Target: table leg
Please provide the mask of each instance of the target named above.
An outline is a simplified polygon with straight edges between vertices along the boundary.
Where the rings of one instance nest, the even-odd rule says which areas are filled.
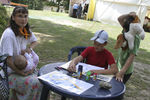
[[[40,100],[47,100],[49,92],[49,88],[48,90],[46,86],[43,86],[41,96]]]
[[[65,96],[61,96],[61,100],[66,100],[66,97]]]

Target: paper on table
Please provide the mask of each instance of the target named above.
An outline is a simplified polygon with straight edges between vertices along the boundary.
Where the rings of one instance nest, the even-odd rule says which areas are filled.
[[[101,74],[97,75],[97,79],[102,80],[108,82],[112,81],[110,80],[115,76],[113,75],[99,75]]]
[[[78,70],[78,66],[81,65],[83,66],[83,74],[90,70],[104,70],[104,68],[98,67],[96,66],[83,63],[82,64],[81,62],[77,64],[76,67],[76,72]],[[60,66],[61,67],[67,69],[68,68],[71,61],[68,62]]]
[[[81,62],[77,64],[76,67],[76,72],[78,70],[78,66],[81,65],[83,66],[83,74],[85,75],[86,72],[90,70],[104,70],[104,68],[95,66],[93,65],[91,65],[83,63],[81,63]],[[114,75],[103,75],[99,74],[97,78],[97,79],[102,80],[108,82],[110,82],[112,78]],[[68,68],[71,61],[68,62],[60,66],[61,67],[67,69]]]
[[[93,86],[93,84],[88,83],[78,79],[74,78],[71,77],[58,71],[55,71],[51,72],[47,74],[40,76],[38,78],[47,82],[55,86],[57,86],[67,90],[74,93],[79,94],[83,93],[85,91]]]

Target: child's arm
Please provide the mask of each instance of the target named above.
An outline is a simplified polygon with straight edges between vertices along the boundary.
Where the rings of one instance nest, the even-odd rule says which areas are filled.
[[[33,68],[25,73],[28,75],[33,73],[35,68]]]
[[[120,71],[120,73],[119,71],[116,75],[116,79],[119,81],[123,82],[123,78],[125,73],[130,66],[134,59],[135,55],[134,54],[130,54],[130,55],[127,60],[123,67]]]
[[[116,75],[117,71],[118,73],[118,69],[116,65],[117,64],[111,64],[110,67],[110,69],[100,70],[89,70],[93,73],[101,74],[108,75]]]
[[[33,60],[30,54],[26,53],[23,55],[25,56],[27,61],[27,65],[24,71],[26,72],[32,69],[34,65]]]

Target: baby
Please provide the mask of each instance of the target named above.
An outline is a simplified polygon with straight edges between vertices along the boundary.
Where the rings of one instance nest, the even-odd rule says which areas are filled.
[[[30,74],[33,73],[35,68],[37,67],[39,60],[39,58],[37,54],[32,50],[31,53],[23,52],[21,53],[24,55],[19,55],[15,56],[14,61],[15,66],[20,70],[24,70],[22,71],[26,72]]]

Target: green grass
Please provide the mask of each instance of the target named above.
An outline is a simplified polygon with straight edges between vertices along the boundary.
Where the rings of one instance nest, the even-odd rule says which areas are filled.
[[[29,16],[33,18],[29,18],[29,22],[32,28],[33,33],[34,32],[38,39],[39,44],[38,45],[35,49],[40,58],[40,60],[38,68],[39,68],[46,64],[56,62],[63,61],[67,61],[67,56],[69,52],[70,49],[75,46],[92,46],[93,44],[91,40],[90,42],[90,39],[94,34],[95,31],[102,29],[107,31],[109,35],[109,39],[108,44],[106,48],[113,53],[114,56],[117,60],[117,52],[118,51],[113,48],[115,44],[117,35],[121,32],[122,28],[119,26],[115,26],[107,24],[103,24],[99,22],[82,20],[69,17],[68,14],[63,13],[59,13],[47,11],[40,11],[30,10],[29,12]],[[145,95],[138,92],[138,94],[137,95],[137,91],[146,90],[149,85],[149,81],[147,78],[145,79],[141,77],[139,72],[142,72],[142,75],[148,76],[150,72],[148,70],[144,69],[144,70],[137,72],[135,71],[131,77],[131,78],[127,84],[126,83],[127,90],[125,94],[125,97],[129,97],[133,98]],[[141,41],[140,50],[139,48],[138,57],[137,55],[135,61],[144,63],[149,64],[150,64],[150,33],[146,33],[146,35],[144,41]],[[50,20],[32,19],[35,18],[39,18],[48,19]],[[13,9],[8,9],[9,13],[10,14],[12,10]],[[143,80],[148,80],[146,81]]]
[[[93,33],[100,29],[106,30],[109,34],[109,38],[108,45],[105,47],[112,52],[115,58],[117,58],[117,50],[116,50],[113,48],[115,44],[117,35],[121,32],[121,27],[119,26],[115,26],[107,24],[103,24],[99,22],[82,20],[69,17],[68,14],[63,13],[59,13],[47,11],[36,11],[30,10],[30,12],[29,12],[31,17],[42,18],[47,18],[51,19],[49,21],[45,20],[37,19],[30,19],[29,21],[31,26],[33,26],[33,27],[32,31],[35,32],[39,33],[43,35],[43,37],[39,38],[39,44],[36,49],[36,50],[39,54],[41,60],[40,65],[43,65],[50,62],[65,61],[67,61],[67,56],[70,49],[71,48],[74,46],[80,45],[83,46],[92,46],[92,41],[90,41],[90,38],[95,34]],[[146,36],[144,41],[142,41],[140,47],[138,55],[135,60],[136,61],[148,64],[150,64],[150,55],[148,55],[150,52],[150,42],[149,37],[150,39],[150,34],[146,32]],[[69,25],[66,25],[66,23],[70,23],[74,24],[73,26]],[[61,25],[64,23],[65,23],[65,25]]]
[[[90,39],[94,34],[97,30],[102,29],[107,31],[109,35],[109,38],[108,45],[105,47],[112,52],[115,58],[117,58],[117,52],[118,51],[113,48],[115,44],[117,35],[121,32],[122,28],[118,25],[119,26],[115,26],[107,24],[103,24],[99,22],[82,20],[69,17],[69,15],[65,13],[60,13],[47,11],[37,10],[39,11],[33,10],[29,10],[29,14],[30,18],[29,22],[32,27],[32,31],[36,33],[41,33],[37,35],[39,43],[39,44],[36,49],[36,52],[39,54],[40,58],[40,62],[39,67],[50,62],[65,61],[67,61],[67,56],[70,49],[71,48],[78,45],[85,46],[92,46],[92,41],[90,41]],[[150,34],[148,33],[147,32],[144,41],[141,41],[140,50],[139,48],[138,57],[137,55],[135,61],[144,63],[149,64],[150,64],[150,54],[149,56],[150,50]],[[7,8],[8,14],[11,14],[12,10],[12,8]],[[43,17],[44,20],[39,19]],[[46,19],[50,20],[49,21],[45,20]],[[32,18],[37,18],[35,19]]]

